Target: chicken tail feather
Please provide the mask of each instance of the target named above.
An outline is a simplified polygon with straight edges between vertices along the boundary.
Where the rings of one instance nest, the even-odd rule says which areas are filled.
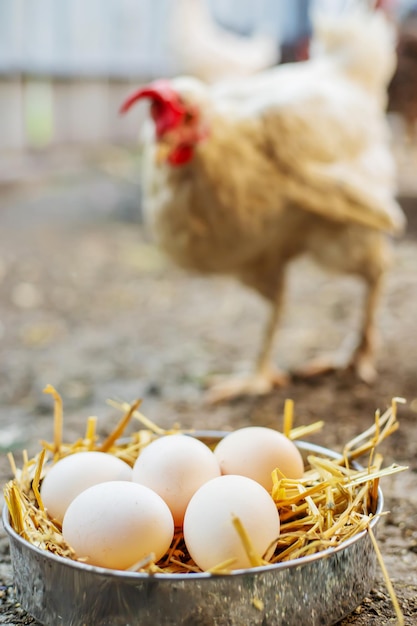
[[[310,47],[310,54],[311,58],[329,57],[349,76],[378,97],[385,98],[387,86],[396,68],[396,32],[393,22],[382,9],[357,0],[345,3],[344,11],[329,11],[323,0],[315,0],[311,14],[313,26],[313,36]]]

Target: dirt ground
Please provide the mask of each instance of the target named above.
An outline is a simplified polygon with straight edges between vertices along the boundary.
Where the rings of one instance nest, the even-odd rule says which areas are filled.
[[[344,374],[331,375],[309,382],[297,381],[267,396],[211,407],[204,403],[204,389],[211,375],[249,369],[257,349],[266,309],[257,296],[226,278],[209,279],[185,274],[170,265],[153,246],[141,223],[139,207],[140,190],[135,182],[135,161],[128,153],[106,149],[99,158],[78,160],[76,156],[55,154],[53,160],[18,163],[27,174],[24,185],[16,186],[4,174],[0,200],[0,476],[2,484],[11,477],[6,452],[12,449],[19,464],[23,448],[32,453],[39,451],[39,439],[52,439],[52,399],[42,391],[49,382],[63,395],[65,414],[64,437],[71,442],[83,434],[88,415],[98,415],[100,435],[110,432],[120,415],[105,402],[111,397],[129,401],[143,397],[142,412],[159,424],[225,430],[253,424],[280,427],[285,398],[295,399],[295,425],[308,424],[322,418],[327,426],[310,440],[340,451],[344,443],[371,425],[376,408],[385,409],[395,395],[408,400],[399,410],[400,428],[383,446],[384,464],[395,462],[410,467],[406,472],[383,480],[386,510],[390,512],[379,524],[379,544],[408,626],[417,623],[417,331],[417,195],[410,180],[402,184],[403,202],[409,216],[408,235],[394,243],[394,264],[389,274],[379,316],[378,380],[371,388]],[[357,326],[360,314],[362,288],[354,279],[328,276],[302,259],[290,271],[286,312],[276,347],[276,361],[289,369],[317,352],[337,347]],[[14,592],[7,537],[0,530],[0,624],[37,624],[20,606]],[[372,591],[359,607],[340,624],[381,626],[395,623],[395,614],[380,571]]]

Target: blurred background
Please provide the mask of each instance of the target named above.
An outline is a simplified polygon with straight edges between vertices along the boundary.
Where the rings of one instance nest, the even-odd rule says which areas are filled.
[[[209,82],[243,76],[279,63],[302,60],[308,56],[310,0],[86,0],[0,0],[0,307],[0,413],[9,432],[4,444],[22,441],[22,427],[12,432],[10,422],[30,421],[31,411],[42,413],[51,403],[41,395],[46,382],[61,388],[70,407],[93,403],[102,408],[112,386],[124,397],[136,397],[150,389],[148,403],[154,402],[163,376],[166,393],[176,402],[199,398],[199,384],[209,371],[228,370],[228,357],[236,350],[244,367],[251,351],[250,335],[233,322],[242,315],[240,289],[223,305],[224,327],[210,328],[215,321],[206,303],[208,290],[222,288],[224,282],[185,277],[161,258],[141,228],[138,137],[142,110],[139,106],[122,118],[117,114],[122,100],[140,83],[156,77],[192,73]],[[414,0],[385,0],[403,40],[403,73],[399,74],[395,98],[390,99],[402,199],[405,207],[414,208],[417,183],[414,132],[417,107]],[[173,285],[183,285],[186,311],[176,298],[175,329],[183,325],[188,338],[190,302],[194,301],[195,344],[189,345],[190,359],[200,354],[202,363],[189,365],[166,321],[173,311]],[[262,315],[256,296],[244,294],[247,321]],[[291,328],[281,341],[287,358],[296,360]],[[342,9],[350,0],[313,0],[331,12]],[[340,297],[336,286],[326,280],[322,283],[328,297]],[[165,369],[174,361],[177,368],[170,391]],[[158,318],[164,319],[152,333],[148,331],[149,317]],[[219,422],[230,417],[230,412],[218,408]],[[303,341],[313,345],[315,338],[306,329]],[[225,343],[227,320],[234,326]],[[347,299],[344,314],[349,308],[350,291],[345,291]],[[408,211],[411,226],[417,212]],[[339,342],[326,331],[327,341]],[[293,319],[299,315],[294,304]],[[147,311],[147,320],[138,311]]]
[[[254,33],[269,40],[269,49],[260,51],[259,64],[271,62],[278,57],[281,44],[289,44],[306,33],[308,26],[307,8],[309,3],[305,0],[288,3],[281,0],[212,0],[205,2],[181,0],[37,0],[0,0],[0,152],[59,146],[63,144],[123,143],[135,141],[139,124],[133,114],[121,123],[117,115],[121,100],[133,85],[153,77],[171,75],[192,69],[189,62],[194,53],[195,39],[206,36],[212,19],[231,33],[242,35],[241,42],[247,43],[247,51],[253,49],[251,38]],[[222,39],[222,32],[213,30],[213,45],[234,46],[236,41]],[[217,68],[219,77],[223,76],[224,68],[219,60]]]
[[[95,229],[106,220],[113,227],[112,242],[116,240],[115,224],[121,227],[140,221],[139,154],[137,146],[141,117],[141,106],[122,118],[117,114],[122,101],[133,88],[151,78],[190,72],[209,82],[247,75],[275,64],[306,59],[310,32],[309,11],[313,0],[124,0],[0,0],[0,236],[4,237],[0,253],[0,285],[3,290],[0,319],[0,346],[9,356],[3,360],[3,387],[0,382],[0,399],[9,404],[36,399],[36,367],[26,380],[16,346],[23,346],[22,358],[32,359],[36,347],[39,368],[42,361],[42,352],[66,326],[65,315],[81,292],[84,279],[94,291],[106,289],[101,277],[98,285],[89,284],[87,278],[104,260],[103,243],[89,242],[85,262],[91,269],[79,268],[75,285],[66,285],[56,252],[63,247],[58,234],[67,239],[72,228]],[[416,185],[414,144],[415,116],[417,109],[415,0],[386,0],[399,32],[399,56],[404,60],[390,108],[399,165],[400,191],[406,202],[413,207]],[[54,292],[60,308],[56,331],[42,329],[40,308],[53,309]],[[148,251],[139,259],[138,230],[130,230],[133,265],[153,264]],[[344,7],[350,0],[314,0],[330,12]],[[77,247],[83,238],[73,233]],[[49,276],[55,267],[56,279]],[[54,378],[64,379],[54,370]]]

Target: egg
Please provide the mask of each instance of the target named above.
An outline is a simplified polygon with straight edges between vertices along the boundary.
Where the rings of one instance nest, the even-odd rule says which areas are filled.
[[[49,468],[42,482],[41,489],[41,495],[43,503],[50,517],[57,521],[61,524],[68,506],[77,495],[89,487],[99,483],[114,480],[131,480],[132,470],[130,466],[119,458],[107,453],[95,451],[84,451],[75,453],[61,459]]]
[[[225,436],[217,445],[214,452],[220,466],[222,474],[236,474],[246,476],[255,480],[269,491],[273,488],[271,475],[274,469],[278,468],[281,473],[287,478],[293,479],[302,478],[304,471],[304,464],[301,454],[293,442],[287,437],[278,431],[264,427],[247,427],[236,430]]]
[[[220,476],[220,469],[215,456],[208,446],[194,437],[182,434],[167,435],[153,441],[142,450],[134,465],[133,470],[132,480],[152,489],[161,496],[170,508],[176,526],[180,526],[183,521],[185,511],[189,501],[198,488],[210,479]]]
[[[88,564],[114,569],[126,569],[133,566],[152,553],[156,561],[166,553],[173,539],[174,529],[173,518],[165,502],[152,490],[136,483],[124,481],[112,481],[98,484],[88,488],[77,496],[70,504],[64,517],[62,531],[64,539],[74,550],[78,558],[85,558]]]
[[[232,569],[250,568],[251,564],[238,533],[233,523],[233,516],[238,517],[249,536],[257,553],[267,559],[272,556],[280,530],[280,521],[276,505],[268,492],[258,483],[250,478],[234,475],[214,478],[201,487],[194,495],[190,501],[185,514],[183,530],[186,546],[195,563],[203,570],[207,570],[229,559],[235,559]]]

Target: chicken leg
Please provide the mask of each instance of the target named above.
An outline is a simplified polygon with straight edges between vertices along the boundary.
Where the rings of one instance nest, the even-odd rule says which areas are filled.
[[[224,379],[212,386],[207,394],[206,399],[209,404],[215,404],[243,396],[249,396],[264,395],[270,392],[273,388],[285,386],[289,383],[289,376],[284,372],[276,368],[272,364],[272,355],[275,337],[282,310],[282,290],[280,290],[278,296],[272,304],[272,308],[264,333],[260,351],[256,362],[255,371],[250,375]]]
[[[323,355],[309,362],[294,372],[298,377],[309,378],[337,370],[352,369],[359,379],[369,384],[373,383],[376,377],[376,370],[374,364],[375,340],[375,318],[377,306],[380,296],[382,284],[382,273],[375,276],[367,277],[367,290],[365,298],[363,320],[358,342],[357,340],[353,346],[350,336],[336,353],[328,355]]]

